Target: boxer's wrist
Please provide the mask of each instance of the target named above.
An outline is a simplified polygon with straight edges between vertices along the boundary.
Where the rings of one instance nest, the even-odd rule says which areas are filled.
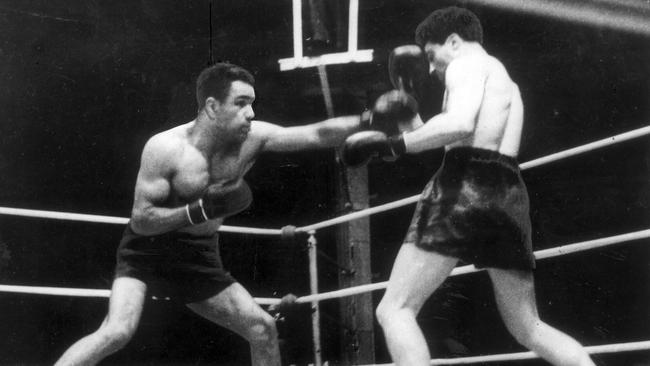
[[[203,204],[203,199],[199,199],[195,201],[185,205],[185,209],[188,220],[191,225],[195,225],[206,221],[209,219],[204,209]]]
[[[413,138],[414,138],[416,134],[411,131],[412,132],[406,131],[401,134],[401,136],[403,141],[404,151],[405,154],[410,153],[408,152],[413,153],[412,149],[413,145]]]
[[[362,130],[361,131],[370,129],[371,125],[372,113],[370,110],[366,109],[360,115],[359,130]]]
[[[402,133],[397,135],[389,137],[389,142],[391,150],[393,154],[393,156],[400,156],[406,153],[405,133]]]

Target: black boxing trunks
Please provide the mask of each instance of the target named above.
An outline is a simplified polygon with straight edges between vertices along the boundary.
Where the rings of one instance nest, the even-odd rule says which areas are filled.
[[[153,236],[144,236],[134,233],[128,224],[117,251],[117,263],[115,271],[115,277],[130,277],[138,279],[146,283],[150,294],[159,297],[169,297],[184,304],[204,300],[217,294],[236,281],[223,267],[220,257],[218,245],[218,234],[203,236],[199,236],[175,231]]]
[[[413,244],[422,249],[457,258],[480,267],[526,270],[535,269],[535,261],[532,250],[531,233],[531,224],[529,214],[529,199],[526,187],[521,177],[517,159],[494,151],[469,147],[457,147],[446,152],[442,165],[425,188],[418,203],[404,243]]]

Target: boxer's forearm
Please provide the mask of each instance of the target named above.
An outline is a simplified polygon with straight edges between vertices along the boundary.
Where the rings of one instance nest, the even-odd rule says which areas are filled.
[[[288,127],[281,127],[277,125],[261,121],[255,121],[252,128],[263,142],[262,147],[262,151],[284,152],[333,147],[339,146],[345,139],[349,135],[361,129],[361,119],[359,115],[345,116],[328,119],[320,122],[298,126]]]
[[[340,145],[345,139],[349,135],[362,129],[361,117],[358,115],[354,115],[350,116],[343,116],[330,119],[314,124],[313,127],[316,131],[316,134],[320,145],[326,147],[335,147]]]
[[[406,146],[406,153],[417,153],[432,149],[439,148],[465,138],[472,134],[474,126],[473,124],[465,123],[448,115],[443,113],[435,116],[428,121],[423,125],[413,131],[404,133],[404,142]]]
[[[130,222],[131,227],[134,232],[143,235],[157,235],[184,227],[190,224],[185,206],[174,208],[166,208],[151,206],[146,208],[138,208],[133,210]]]

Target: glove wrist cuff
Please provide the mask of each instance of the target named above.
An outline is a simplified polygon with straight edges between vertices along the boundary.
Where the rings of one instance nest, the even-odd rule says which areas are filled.
[[[360,122],[359,124],[360,130],[366,130],[370,129],[371,125],[372,113],[370,110],[366,109],[360,115]]]
[[[403,134],[400,134],[395,136],[391,136],[389,139],[389,143],[391,150],[392,154],[395,156],[400,156],[406,153],[406,145],[405,143]]]
[[[202,199],[199,199],[185,206],[186,213],[189,223],[192,225],[198,224],[206,221],[209,219],[204,209]]]

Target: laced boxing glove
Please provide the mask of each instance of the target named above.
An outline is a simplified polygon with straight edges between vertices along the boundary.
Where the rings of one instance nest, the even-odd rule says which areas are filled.
[[[189,221],[192,225],[204,222],[211,219],[230,216],[237,214],[247,208],[252,203],[252,193],[247,183],[243,180],[236,185],[223,187],[216,185],[209,186],[205,191],[201,198],[185,206],[187,216]]]
[[[389,75],[392,85],[397,89],[403,90],[417,98],[418,84],[424,79],[429,77],[429,67],[428,62],[421,48],[416,45],[405,45],[397,47],[390,53],[388,63]]]
[[[380,131],[390,136],[397,134],[407,129],[412,120],[418,115],[418,103],[414,98],[404,91],[400,90],[392,90],[381,95],[376,101],[372,110],[370,124],[370,129]]]
[[[429,73],[429,64],[425,54],[419,46],[415,45],[404,45],[396,48],[390,53],[388,62],[389,76],[391,82],[394,88],[405,91],[413,96],[418,102],[421,116],[424,113],[423,119],[427,119],[435,107],[434,103],[436,92],[436,87]]]
[[[357,167],[366,164],[373,158],[386,158],[393,159],[405,153],[406,147],[401,134],[389,137],[384,133],[380,131],[362,131],[351,135],[345,140],[342,151],[342,160],[345,165],[349,167]]]
[[[366,110],[361,115],[361,130],[371,130],[382,131],[388,135],[392,135],[396,134],[402,130],[409,129],[408,124],[418,115],[418,104],[416,100],[407,93],[401,90],[391,90],[381,95],[375,102],[371,110]],[[404,128],[400,129],[400,124],[404,124]]]

